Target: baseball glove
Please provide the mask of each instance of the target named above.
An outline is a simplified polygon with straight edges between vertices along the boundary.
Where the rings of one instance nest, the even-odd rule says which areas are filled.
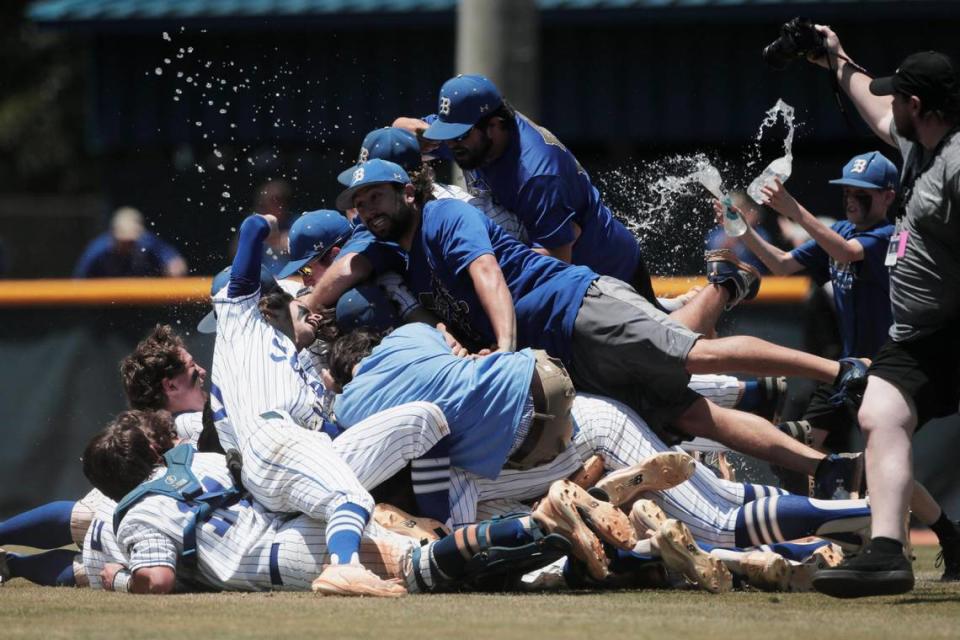
[[[397,579],[385,580],[379,577],[359,564],[338,564],[325,566],[321,574],[312,583],[313,592],[324,595],[389,597],[399,597],[407,594],[407,590]]]

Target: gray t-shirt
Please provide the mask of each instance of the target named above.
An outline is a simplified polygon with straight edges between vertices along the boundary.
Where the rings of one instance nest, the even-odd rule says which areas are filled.
[[[895,341],[908,341],[934,332],[960,319],[960,132],[951,136],[931,161],[931,152],[899,135],[895,125],[891,123],[890,133],[909,167],[911,153],[921,153],[918,176],[906,206],[906,215],[899,226],[908,233],[904,254],[890,270],[890,290],[894,321],[890,329],[890,337]]]

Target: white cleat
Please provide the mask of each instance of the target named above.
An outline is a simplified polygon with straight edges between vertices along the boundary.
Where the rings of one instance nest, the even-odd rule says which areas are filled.
[[[791,564],[784,558],[778,554],[770,551],[752,551],[747,553],[737,562],[739,570],[745,577],[750,586],[766,591],[788,591],[792,572]]]
[[[648,538],[653,536],[660,528],[662,524],[668,520],[667,516],[661,508],[653,501],[646,499],[640,499],[635,501],[631,509],[629,516],[630,521],[637,533],[642,538]]]
[[[695,460],[683,452],[663,452],[654,455],[635,465],[612,472],[598,481],[596,487],[604,491],[612,504],[619,506],[627,504],[643,492],[663,490],[676,486],[687,480],[693,475],[695,468]]]
[[[792,592],[809,592],[814,591],[812,581],[814,574],[819,570],[836,566],[842,563],[844,556],[839,546],[833,544],[829,544],[816,549],[807,559],[800,563],[790,563],[791,572],[786,590]]]
[[[732,588],[732,575],[723,562],[702,551],[697,545],[688,528],[677,520],[669,519],[662,524],[653,539],[660,552],[663,561],[667,568],[680,573],[690,582],[703,589],[713,593],[729,592]]]

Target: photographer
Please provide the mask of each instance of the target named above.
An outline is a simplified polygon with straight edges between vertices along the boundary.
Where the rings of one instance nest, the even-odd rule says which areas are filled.
[[[887,252],[893,320],[889,340],[880,349],[870,369],[859,420],[866,438],[866,471],[873,510],[872,539],[861,554],[834,568],[817,572],[813,586],[830,595],[852,597],[902,593],[913,589],[913,568],[902,552],[907,533],[904,524],[913,485],[911,439],[915,430],[929,419],[956,413],[960,399],[960,334],[955,330],[960,311],[960,137],[955,135],[960,118],[960,93],[956,68],[947,56],[932,51],[910,54],[892,76],[873,80],[844,53],[836,34],[827,27],[816,25],[823,47],[808,56],[810,61],[835,73],[840,87],[850,96],[864,120],[881,139],[899,149],[905,161],[896,226]],[[952,526],[942,515],[933,528]],[[945,556],[945,564],[958,563],[958,558]]]

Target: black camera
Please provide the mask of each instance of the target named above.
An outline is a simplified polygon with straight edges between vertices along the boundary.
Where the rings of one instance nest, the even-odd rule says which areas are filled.
[[[780,36],[762,50],[762,58],[770,66],[779,69],[785,68],[792,60],[812,54],[816,57],[826,54],[825,41],[825,36],[816,30],[812,21],[808,18],[796,17],[782,25]]]

